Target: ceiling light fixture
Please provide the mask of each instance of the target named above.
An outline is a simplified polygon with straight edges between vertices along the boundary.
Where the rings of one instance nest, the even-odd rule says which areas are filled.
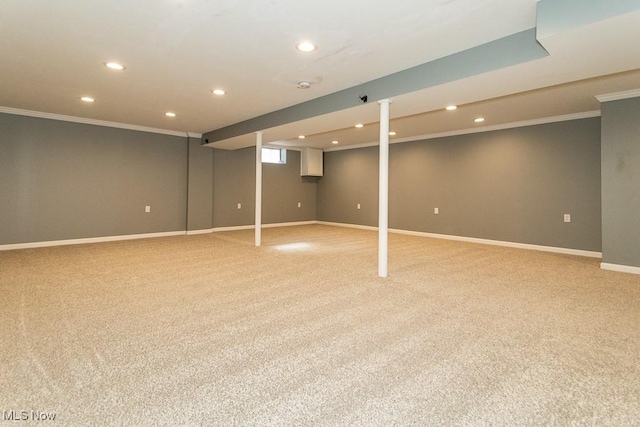
[[[305,135],[299,135],[298,138],[301,139],[305,139]]]
[[[299,81],[297,85],[297,88],[302,89],[308,89],[311,87],[311,83],[309,81],[301,80],[303,81]]]
[[[394,131],[390,131],[389,134],[389,136],[395,136],[398,134]]]
[[[364,125],[360,123],[359,123],[354,126],[357,128],[363,128]]]
[[[450,105],[446,107],[446,110],[449,111],[453,111],[457,109],[458,107],[455,105]]]
[[[89,103],[91,103],[95,102],[95,99],[91,97],[87,96],[84,96],[80,98],[83,101]]]
[[[335,140],[331,142],[333,143],[332,144],[336,145],[339,144],[339,141]]]
[[[476,118],[475,117],[474,122],[479,123],[484,122],[485,120],[485,118],[483,117],[477,117],[479,118]]]
[[[301,52],[305,53],[309,53],[314,51],[318,48],[317,47],[314,43],[307,41],[303,41],[296,44],[296,49]]]
[[[120,71],[125,69],[127,68],[118,63],[112,62],[107,62],[103,64],[111,69]]]
[[[221,95],[226,95],[227,92],[225,90],[221,89],[216,89],[212,90],[212,93],[216,95],[223,96]]]
[[[167,112],[166,111],[165,116],[170,117],[176,117],[176,114],[172,112]]]

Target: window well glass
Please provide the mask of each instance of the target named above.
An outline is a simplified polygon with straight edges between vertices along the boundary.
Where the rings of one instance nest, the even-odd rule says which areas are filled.
[[[261,156],[262,163],[286,164],[286,149],[262,148],[262,158]]]

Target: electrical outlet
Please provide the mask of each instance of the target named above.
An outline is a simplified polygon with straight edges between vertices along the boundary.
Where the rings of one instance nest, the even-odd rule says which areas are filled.
[[[151,211],[151,207],[149,206],[145,206],[145,213],[149,213]]]
[[[440,208],[436,207],[434,209],[434,214],[437,215],[439,214],[439,209]]]
[[[564,222],[566,223],[570,223],[571,221],[571,215],[569,214],[564,214]]]
[[[237,203],[237,208],[239,211],[242,207],[241,203]]]
[[[360,210],[361,208],[361,206],[358,202],[357,207],[357,209]]]

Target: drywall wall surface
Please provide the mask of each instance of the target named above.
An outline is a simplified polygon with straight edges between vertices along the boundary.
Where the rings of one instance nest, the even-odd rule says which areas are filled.
[[[185,230],[186,221],[187,175],[187,138],[0,113],[0,244],[12,244]],[[145,206],[150,206],[150,212],[145,212]]]
[[[255,224],[255,146],[238,150],[228,150],[214,149],[213,184],[213,218],[214,228],[250,225]]]
[[[389,197],[389,227],[397,229],[595,251],[601,251],[600,176],[600,118],[593,118],[512,129],[396,144],[390,146]],[[376,226],[377,212],[366,219],[355,217],[351,209],[355,199],[364,195],[377,207],[377,146],[368,148],[325,153],[325,174],[318,187],[318,219],[330,221]],[[564,214],[571,215],[571,223],[564,222]]]
[[[255,224],[255,146],[238,150],[228,150],[214,149],[214,228],[251,225]],[[300,177],[300,152],[287,149],[287,164],[262,163],[262,223],[267,224],[316,220],[316,189],[318,178]]]
[[[193,138],[189,137],[188,156],[188,190],[187,223],[187,230],[204,230],[213,228],[213,149],[202,146],[199,138]]]
[[[324,176],[318,181],[317,196],[317,219],[321,221],[337,222],[370,226],[378,226],[378,180],[379,158],[378,147],[369,147],[359,149],[324,152]]]
[[[602,242],[603,262],[605,263],[636,267],[640,267],[640,97],[602,103]]]
[[[286,164],[275,164],[263,163],[262,218],[263,224],[282,223],[305,221],[311,221],[316,219],[316,188],[319,178],[313,177],[302,177],[300,172],[301,152],[293,150],[287,150],[286,156],[287,160]]]
[[[599,123],[597,118],[452,137],[428,141],[394,145],[390,154],[390,227],[443,234],[594,251],[601,250]],[[564,214],[570,214],[571,223],[564,222]]]

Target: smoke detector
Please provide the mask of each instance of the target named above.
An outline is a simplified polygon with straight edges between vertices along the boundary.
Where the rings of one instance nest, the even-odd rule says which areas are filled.
[[[307,89],[311,87],[311,83],[309,81],[301,80],[303,81],[299,81],[297,85],[297,88],[302,89]]]

